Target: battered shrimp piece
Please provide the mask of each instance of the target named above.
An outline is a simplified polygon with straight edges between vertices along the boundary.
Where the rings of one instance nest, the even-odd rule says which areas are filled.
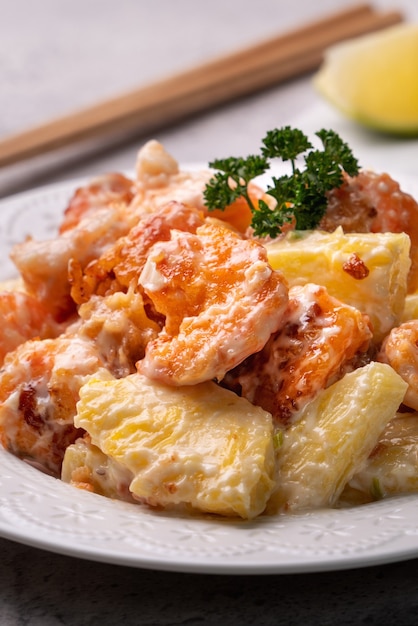
[[[331,191],[328,197],[328,204],[327,211],[319,226],[322,230],[333,231],[340,224],[345,232],[390,232],[397,233],[404,232],[411,238],[411,267],[408,278],[408,291],[412,293],[418,289],[418,204],[412,196],[402,191],[399,184],[387,174],[378,174],[368,171],[362,171],[358,176],[354,177],[345,176],[345,181],[342,186]]]
[[[75,428],[73,420],[76,413],[76,403],[79,398],[78,391],[88,375],[94,373],[103,364],[92,343],[75,336],[63,335],[55,339],[37,340],[28,341],[6,356],[0,375],[0,440],[3,446],[12,453],[31,462],[48,473],[59,476],[65,449],[84,432]]]
[[[206,185],[214,173],[208,169],[192,171],[184,171],[179,168],[179,164],[165,149],[157,140],[151,140],[142,147],[138,154],[136,166],[136,176],[137,192],[132,205],[139,213],[153,213],[169,201],[175,200],[204,212],[206,216],[219,219],[229,224],[243,234],[247,231],[252,219],[252,213],[246,200],[242,196],[223,210],[209,211],[204,202],[204,192]],[[254,202],[265,197],[265,192],[252,181],[248,189],[250,195]]]
[[[79,332],[80,336],[87,337],[94,342],[107,368],[117,378],[123,377],[136,371],[135,363],[144,356],[147,343],[156,337],[160,329],[159,324],[148,317],[141,294],[130,288],[127,293],[119,292],[103,297],[95,295],[79,307],[79,314],[81,321]]]
[[[277,422],[286,423],[314,397],[317,392],[327,387],[356,366],[363,364],[367,359],[366,352],[372,338],[368,317],[355,308],[345,304],[330,296],[324,287],[312,284],[301,286],[291,287],[289,291],[289,304],[280,329],[275,332],[261,351],[249,357],[243,364],[227,374],[223,384],[269,412]]]
[[[418,320],[412,320],[402,324],[398,327],[394,328],[385,339],[378,355],[378,360],[387,363],[409,384],[403,402],[407,406],[418,411]]]
[[[131,206],[141,214],[153,213],[168,202],[173,200],[195,208],[199,210],[204,210],[203,191],[212,174],[210,170],[184,171],[180,170],[178,162],[166,151],[162,144],[155,140],[150,140],[139,150],[136,165],[136,194]]]
[[[95,212],[95,211],[114,204],[119,204],[127,207],[133,199],[135,192],[135,186],[132,180],[119,173],[109,173],[94,180],[90,183],[77,189],[73,195],[66,210],[61,224],[59,230],[61,234],[66,231],[76,227],[82,219]]]
[[[63,330],[48,313],[43,305],[32,296],[23,292],[15,291],[5,291],[0,294],[0,314],[2,322],[0,328],[0,367],[5,357],[8,352],[12,351],[27,340],[36,337],[43,338],[54,337]]]
[[[125,205],[117,203],[107,207],[96,209],[93,213],[87,214],[73,228],[65,230],[62,235],[50,240],[39,241],[28,240],[15,246],[11,252],[11,256],[23,279],[27,291],[35,296],[56,319],[63,320],[74,312],[74,303],[70,295],[70,284],[68,278],[68,268],[70,261],[78,263],[83,268],[93,259],[101,255],[106,248],[128,232],[132,226],[132,218],[127,214]]]
[[[177,202],[170,202],[152,214],[143,217],[138,224],[133,227],[127,235],[121,238],[98,258],[89,263],[83,272],[79,264],[72,262],[70,269],[70,278],[72,285],[71,294],[75,302],[79,304],[87,302],[93,294],[105,295],[119,291],[126,291],[133,282],[136,287],[138,280],[151,246],[158,241],[170,240],[171,229],[183,230],[189,232],[196,232],[196,228],[203,224],[203,216],[199,211]]]
[[[158,337],[147,345],[144,359],[138,363],[138,371],[150,378],[173,385],[188,385],[212,379],[222,379],[227,371],[264,346],[271,334],[281,325],[288,298],[287,284],[281,273],[273,270],[268,263],[265,249],[258,242],[243,239],[237,234],[218,222],[209,221],[192,233],[173,231],[171,241],[156,243],[151,250],[139,281],[157,311],[165,316],[165,325]]]

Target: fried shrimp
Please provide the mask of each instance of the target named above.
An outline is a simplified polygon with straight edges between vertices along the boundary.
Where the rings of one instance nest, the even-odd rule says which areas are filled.
[[[122,236],[128,233],[137,218],[127,208],[127,197],[124,189],[119,196],[114,190],[107,189],[103,182],[99,192],[94,192],[88,187],[77,192],[84,200],[70,201],[67,215],[61,227],[61,232],[54,238],[42,241],[30,239],[18,244],[12,249],[11,257],[24,282],[26,290],[38,299],[56,319],[63,320],[74,312],[74,304],[70,295],[70,285],[68,281],[68,266],[71,261],[75,261],[82,267],[98,256],[110,245]],[[88,203],[89,193],[93,194]]]
[[[138,153],[136,165],[136,194],[132,205],[140,214],[156,212],[168,202],[173,200],[195,208],[202,212],[209,217],[214,217],[227,223],[244,235],[252,221],[252,212],[246,199],[242,195],[224,209],[207,210],[204,199],[204,191],[206,186],[213,174],[212,170],[185,171],[180,169],[177,161],[165,149],[158,141],[152,140],[144,145]],[[255,204],[261,198],[266,199],[265,192],[252,181],[248,188],[249,195]]]
[[[181,170],[177,161],[165,149],[157,140],[150,140],[139,150],[136,163],[136,193],[132,206],[141,214],[153,213],[170,201],[176,201],[200,210],[204,210],[203,191],[212,174],[210,170],[186,171]]]
[[[151,378],[173,385],[189,385],[215,378],[219,380],[230,370],[252,353],[261,349],[275,330],[280,326],[287,303],[287,284],[281,273],[273,270],[268,263],[265,248],[255,241],[245,240],[222,224],[209,220],[194,233],[172,231],[171,241],[157,243],[151,249],[139,281],[157,311],[165,316],[165,325],[158,337],[147,345],[145,356],[138,364],[138,371]]]
[[[29,340],[7,355],[0,373],[0,439],[3,446],[15,455],[28,460],[49,473],[59,477],[61,465],[65,450],[83,432],[73,426],[79,389],[88,375],[94,373],[103,363],[97,354],[93,343],[71,335],[63,335],[55,339],[37,340]]]
[[[388,174],[378,174],[368,171],[363,171],[357,176],[352,178],[346,175],[345,181],[341,187],[333,189],[328,196],[328,205],[326,214],[320,223],[319,228],[332,232],[340,224],[345,232],[388,232],[397,233],[404,232],[411,238],[411,267],[408,278],[408,292],[415,292],[418,288],[418,204],[412,196],[402,191],[398,182],[394,181]]]
[[[156,337],[160,329],[159,323],[151,320],[146,313],[142,296],[131,288],[127,293],[119,292],[102,297],[95,295],[80,306],[78,311],[81,322],[79,329],[80,336],[88,338],[94,342],[106,366],[115,377],[120,378],[136,371],[135,363],[144,356],[147,343]]]
[[[409,384],[403,402],[407,406],[418,411],[418,320],[412,320],[402,324],[398,327],[392,329],[388,336],[385,338],[378,356],[378,360],[387,363]]]
[[[40,338],[54,337],[62,331],[61,326],[57,324],[40,303],[32,296],[23,292],[15,291],[6,291],[0,293],[0,313],[2,321],[0,328],[0,367],[8,351],[12,351],[27,340],[37,337]]]
[[[75,228],[80,222],[84,218],[98,210],[111,205],[118,204],[127,207],[133,199],[135,192],[134,182],[130,179],[119,173],[110,173],[94,180],[90,184],[78,188],[73,195],[65,211],[59,230],[61,234],[66,231]]]
[[[151,246],[158,241],[169,240],[172,229],[196,232],[196,228],[204,223],[201,212],[177,202],[170,202],[152,214],[145,216],[130,231],[126,236],[121,238],[98,258],[89,263],[83,271],[74,261],[70,267],[70,279],[72,284],[71,295],[77,304],[86,303],[93,294],[106,295],[119,291],[125,291],[133,284],[137,286],[139,277]]]
[[[320,391],[360,364],[361,354],[365,358],[372,336],[367,316],[362,314],[355,308],[345,304],[330,296],[324,287],[312,284],[308,284],[302,287],[291,287],[289,291],[289,303],[281,328],[274,333],[261,351],[251,356],[240,366],[226,376],[224,384],[239,393],[253,403],[271,412],[275,420],[286,423]]]

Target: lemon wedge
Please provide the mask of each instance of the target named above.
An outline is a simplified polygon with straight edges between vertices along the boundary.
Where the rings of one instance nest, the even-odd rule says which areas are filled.
[[[363,36],[332,46],[326,51],[323,63],[314,78],[314,85],[320,94],[349,117],[370,128],[393,134],[414,136],[418,135],[418,24],[405,23],[391,27],[379,32]]]

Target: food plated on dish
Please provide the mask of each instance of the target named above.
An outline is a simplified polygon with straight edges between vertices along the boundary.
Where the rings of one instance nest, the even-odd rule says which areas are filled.
[[[260,156],[220,160],[201,171],[184,171],[156,140],[140,149],[134,177],[110,173],[74,191],[55,237],[42,240],[26,239],[10,250],[19,278],[4,286],[0,299],[4,322],[1,330],[0,415],[1,442],[6,450],[75,487],[147,507],[193,513],[200,512],[245,519],[331,507],[356,506],[382,497],[416,490],[417,399],[414,365],[417,271],[416,202],[388,175],[359,170],[348,148],[332,132],[317,133],[324,149],[316,151],[301,133],[286,129],[268,134]],[[262,188],[255,179],[266,172],[270,160],[280,156],[290,162],[290,172]],[[303,167],[297,163],[306,154]]]

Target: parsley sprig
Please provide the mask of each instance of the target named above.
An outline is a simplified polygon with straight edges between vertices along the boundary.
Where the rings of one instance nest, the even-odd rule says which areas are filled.
[[[315,134],[322,141],[322,149],[315,149],[307,137],[301,130],[286,126],[282,128],[269,131],[262,141],[261,154],[240,158],[233,157],[211,161],[208,165],[217,171],[207,185],[204,194],[205,202],[208,209],[223,209],[240,197],[244,197],[248,203],[252,212],[252,226],[257,237],[277,237],[285,224],[294,222],[295,230],[308,230],[317,227],[326,210],[327,202],[327,192],[342,185],[344,171],[351,176],[358,174],[359,166],[349,147],[334,131],[322,129]],[[250,196],[248,186],[253,179],[267,172],[270,167],[270,161],[279,158],[283,161],[291,161],[291,174],[272,178],[272,184],[267,187],[266,192],[276,201],[273,210],[264,200],[260,200],[255,204]],[[297,166],[302,156],[304,163],[304,169]]]

